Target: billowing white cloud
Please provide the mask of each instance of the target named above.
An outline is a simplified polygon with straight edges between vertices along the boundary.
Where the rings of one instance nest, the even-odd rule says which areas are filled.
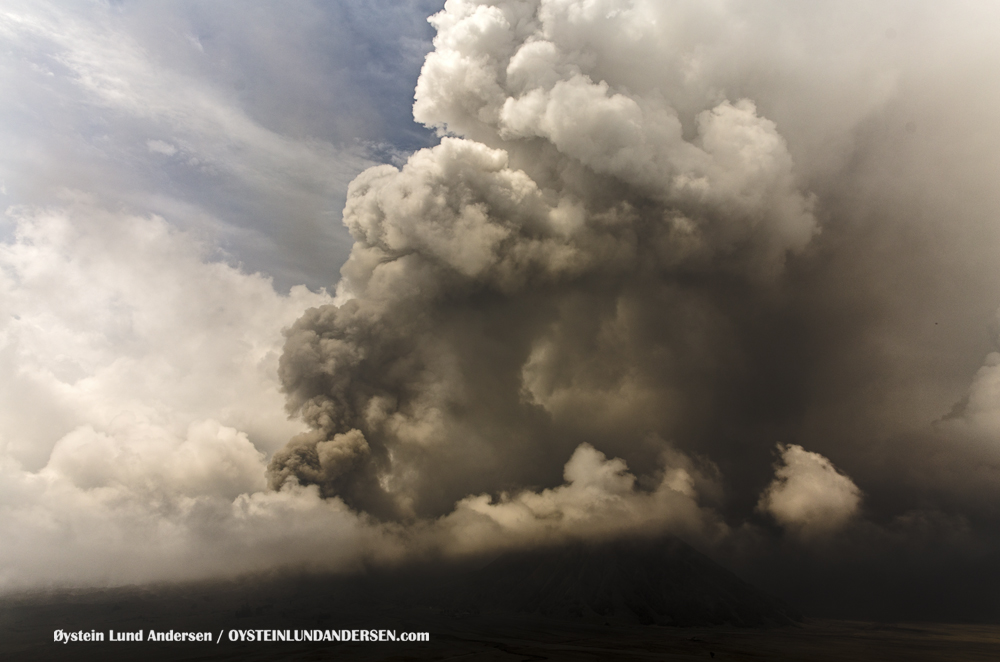
[[[556,1],[479,3],[473,0],[450,0],[443,11],[431,19],[438,32],[417,86],[414,116],[426,124],[512,149],[518,143],[541,137],[561,155],[575,159],[595,172],[610,175],[681,210],[690,229],[703,240],[710,252],[729,252],[746,243],[755,244],[754,268],[771,272],[782,263],[786,251],[800,251],[817,230],[810,198],[797,189],[787,145],[773,122],[760,116],[751,99],[709,100],[693,121],[695,136],[687,136],[667,90],[632,84],[637,72],[636,62],[656,61],[669,68],[670,59],[660,57],[661,24],[654,18],[663,10],[656,3],[600,1],[580,6]],[[635,61],[623,66],[607,53],[612,44],[639,43]],[[643,66],[645,77],[656,80],[657,68]]]
[[[50,208],[16,207],[7,211],[13,237],[0,245],[0,447],[5,485],[0,496],[4,585],[62,579],[101,581],[117,573],[115,562],[146,546],[163,545],[152,557],[165,563],[163,577],[171,577],[181,566],[171,553],[198,555],[194,548],[165,538],[196,525],[211,528],[206,512],[231,508],[234,498],[263,489],[265,457],[302,427],[287,419],[276,375],[283,329],[308,307],[329,302],[329,296],[297,286],[285,297],[276,293],[269,279],[208,258],[208,248],[156,217],[141,217],[104,209],[80,193],[67,193],[63,206]],[[116,581],[157,576],[138,556],[121,567],[133,568]],[[46,567],[65,567],[66,571],[47,575]],[[52,562],[71,555],[73,563]]]
[[[564,467],[564,485],[536,492],[526,490],[493,498],[488,495],[469,496],[456,503],[454,511],[436,522],[444,549],[452,553],[463,553],[557,543],[570,538],[597,539],[626,534],[654,533],[669,530],[690,540],[710,544],[728,534],[728,529],[713,511],[699,507],[691,466],[665,466],[658,484],[650,491],[638,490],[635,478],[621,459],[609,459],[591,446],[584,444],[577,448]]]
[[[339,501],[320,499],[317,490],[291,487],[279,493],[261,491],[264,465],[244,434],[205,420],[180,437],[169,437],[160,429],[125,429],[108,436],[83,427],[60,441],[49,464],[39,472],[28,472],[8,458],[0,458],[0,528],[4,541],[0,548],[0,591],[48,586],[113,585],[226,577],[285,567],[339,571],[354,569],[361,560],[399,557],[399,548],[375,527],[368,527]]]
[[[861,492],[849,477],[839,472],[828,459],[818,453],[807,451],[799,445],[779,446],[782,464],[776,467],[774,480],[762,494],[758,503],[758,509],[768,513],[780,524],[795,534],[806,539],[831,533],[843,527],[857,514],[861,501]]]
[[[7,211],[14,238],[0,246],[0,287],[3,291],[0,318],[0,399],[0,438],[6,453],[34,470],[43,465],[56,441],[83,424],[103,431],[124,421],[160,426],[179,435],[195,420],[211,418],[249,433],[254,444],[269,453],[299,428],[286,420],[275,374],[282,340],[280,330],[310,306],[328,302],[328,297],[297,286],[287,297],[276,294],[268,277],[245,273],[222,262],[206,261],[209,249],[155,217],[138,217],[100,208],[80,194],[70,193],[64,207],[43,209],[20,207]]]

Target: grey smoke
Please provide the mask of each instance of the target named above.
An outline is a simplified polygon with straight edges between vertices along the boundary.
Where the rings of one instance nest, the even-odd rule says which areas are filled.
[[[627,460],[646,477],[662,470],[660,456],[674,444],[696,451],[725,394],[745,378],[744,326],[767,308],[780,309],[786,259],[802,252],[818,230],[813,197],[798,187],[785,140],[748,98],[714,100],[692,117],[693,135],[687,138],[678,111],[660,91],[629,91],[597,57],[581,57],[576,40],[595,38],[594,48],[608,48],[618,33],[647,29],[640,7],[608,16],[590,7],[571,25],[575,9],[551,3],[450,4],[433,21],[439,32],[417,86],[415,117],[426,124],[467,138],[444,137],[438,147],[417,151],[401,169],[383,165],[361,174],[349,189],[344,221],[356,241],[339,286],[342,303],[310,311],[290,329],[280,369],[290,409],[311,427],[271,460],[271,485],[278,488],[292,476],[363,510],[390,517],[441,515],[467,494],[559,484],[559,471],[575,447],[585,443]]]
[[[930,6],[712,6],[642,2],[450,2],[432,21],[438,33],[417,85],[414,116],[443,135],[439,146],[416,152],[404,166],[371,168],[351,184],[344,220],[355,241],[334,304],[310,311],[289,330],[280,372],[290,411],[311,427],[271,459],[271,487],[304,482],[380,518],[442,517],[470,494],[501,507],[510,496],[561,488],[563,466],[577,448],[590,447],[627,463],[640,493],[654,493],[666,472],[698,465],[690,495],[705,520],[768,527],[771,515],[804,541],[868,516],[902,530],[918,518],[986,517],[983,500],[994,496],[996,451],[980,440],[996,427],[995,360],[982,363],[993,342],[991,317],[1000,301],[995,254],[999,199],[985,177],[996,168],[997,122],[980,111],[997,95],[972,81],[987,74],[988,43],[975,7],[947,16]],[[786,444],[783,468],[772,467],[774,444]],[[947,51],[961,33],[969,36],[960,49]],[[888,38],[884,24],[904,26]]]

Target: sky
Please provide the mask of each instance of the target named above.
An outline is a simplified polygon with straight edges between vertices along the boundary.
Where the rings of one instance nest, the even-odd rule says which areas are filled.
[[[208,579],[285,568],[346,572],[366,564],[454,558],[571,540],[673,532],[762,587],[816,613],[967,619],[999,618],[1000,504],[1000,131],[996,8],[987,3],[655,2],[651,0],[539,0],[288,3],[9,2],[0,11],[0,456],[0,591]]]

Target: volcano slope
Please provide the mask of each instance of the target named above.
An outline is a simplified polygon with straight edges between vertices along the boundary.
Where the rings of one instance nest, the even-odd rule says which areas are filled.
[[[791,624],[802,619],[791,607],[757,589],[675,537],[621,539],[589,544],[579,542],[505,554],[472,575],[458,591],[468,609],[533,614],[549,617],[578,618],[647,625],[767,627]]]
[[[675,537],[575,543],[507,553],[475,564],[433,563],[367,571],[348,576],[322,576],[294,573],[214,583],[39,592],[0,599],[0,659],[27,660],[380,660],[618,660],[814,660],[818,662],[885,660],[972,662],[995,659],[1000,652],[1000,626],[908,625],[836,621],[801,620],[791,608],[746,583]],[[369,628],[430,633],[429,642],[230,642],[230,631],[297,629],[339,630]],[[144,642],[63,645],[52,642],[54,629],[108,632],[163,631],[210,631],[220,642],[191,644]]]

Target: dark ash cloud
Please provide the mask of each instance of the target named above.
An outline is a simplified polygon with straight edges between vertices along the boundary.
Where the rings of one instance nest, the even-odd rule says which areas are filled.
[[[431,20],[438,32],[417,86],[414,116],[443,135],[440,146],[419,151],[400,169],[385,165],[362,174],[351,186],[344,220],[356,241],[338,289],[338,303],[308,312],[289,330],[280,372],[290,409],[312,428],[271,459],[270,484],[307,483],[381,518],[409,520],[446,515],[468,494],[490,494],[483,511],[560,486],[560,471],[575,449],[590,448],[627,462],[639,494],[655,494],[666,475],[682,469],[684,490],[706,527],[723,526],[721,553],[749,559],[756,545],[815,546],[836,530],[855,542],[839,558],[877,565],[898,538],[923,546],[919,522],[972,522],[973,540],[995,519],[997,414],[995,349],[999,197],[989,182],[1000,125],[982,112],[996,97],[973,80],[991,77],[982,59],[990,50],[976,8],[946,16],[931,6],[873,7],[702,6],[645,2],[552,2],[451,2]],[[925,548],[922,564],[946,557]],[[669,527],[662,518],[635,526]]]

